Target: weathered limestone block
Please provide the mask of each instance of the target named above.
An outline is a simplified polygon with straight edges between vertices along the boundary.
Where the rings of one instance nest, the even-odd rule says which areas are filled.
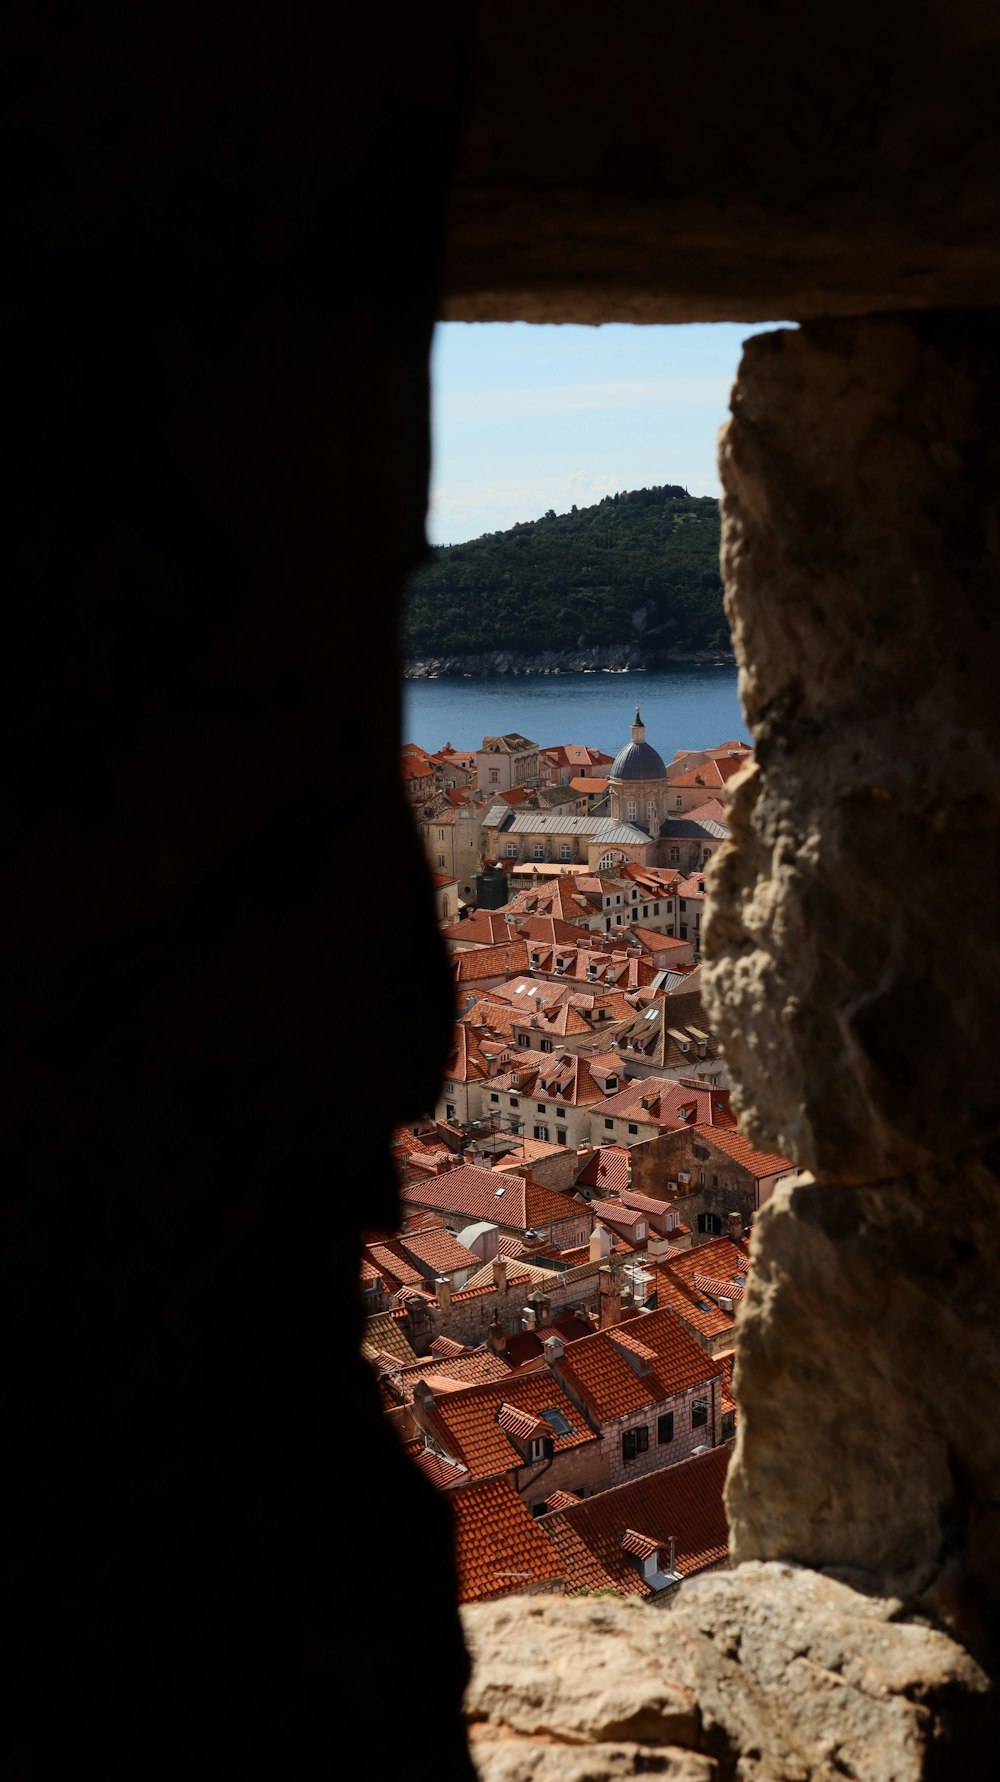
[[[750,1564],[685,1585],[672,1612],[657,1612],[637,1602],[516,1598],[467,1608],[462,1615],[474,1669],[465,1704],[480,1782],[516,1782],[532,1776],[558,1782],[653,1773],[693,1782],[735,1776],[747,1782],[819,1782],[848,1774],[864,1782],[912,1782],[938,1774],[974,1773],[988,1692],[984,1674],[960,1647],[927,1623],[902,1621],[899,1601],[866,1596],[816,1572],[775,1564]]]
[[[1000,705],[995,696],[1000,621],[995,596],[1000,560],[1000,347],[991,312],[817,324],[748,341],[720,451],[724,498],[723,564],[745,707],[756,743],[756,763],[731,790],[731,840],[717,858],[705,940],[707,997],[731,1066],[745,1130],[830,1181],[892,1179],[998,1136],[1000,1112],[989,1039],[1000,1013]],[[961,1095],[938,1093],[944,1059],[961,1063]]]
[[[1000,1260],[1000,1187],[995,1153],[952,1169],[867,1188],[831,1188],[806,1176],[780,1184],[755,1229],[754,1263],[740,1320],[737,1381],[741,1418],[727,1496],[736,1559],[785,1557],[810,1564],[861,1567],[875,1574],[889,1590],[919,1591],[949,1563],[962,1575],[967,1617],[976,1601],[995,1610],[1000,1603],[1000,1437],[993,1386],[1000,1372],[1000,1319],[995,1288]]]

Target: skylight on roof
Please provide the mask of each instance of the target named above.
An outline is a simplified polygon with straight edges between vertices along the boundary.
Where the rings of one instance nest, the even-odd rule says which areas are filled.
[[[552,1407],[541,1411],[542,1418],[546,1421],[557,1436],[564,1436],[571,1434],[571,1426],[559,1408]]]
[[[648,1021],[655,1021],[658,1016],[658,1011],[654,1006],[646,1010],[643,1018]]]

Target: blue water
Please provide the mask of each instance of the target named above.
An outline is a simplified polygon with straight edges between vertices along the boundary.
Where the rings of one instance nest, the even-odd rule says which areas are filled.
[[[710,747],[731,739],[751,741],[737,695],[737,672],[734,666],[682,666],[666,671],[506,677],[491,679],[452,678],[404,682],[403,739],[432,751],[449,742],[458,749],[479,748],[484,735],[515,731],[542,745],[584,744],[614,755],[629,739],[637,699],[640,704],[648,739],[667,761],[678,750]]]

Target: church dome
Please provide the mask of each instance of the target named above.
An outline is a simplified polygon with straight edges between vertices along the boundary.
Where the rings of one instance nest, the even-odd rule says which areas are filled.
[[[632,741],[618,753],[610,770],[609,779],[614,780],[649,780],[666,778],[666,768],[660,755],[645,739],[645,732],[637,706],[635,723],[632,728]]]

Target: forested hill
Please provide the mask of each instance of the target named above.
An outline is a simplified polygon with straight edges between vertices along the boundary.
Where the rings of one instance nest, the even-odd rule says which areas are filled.
[[[634,644],[644,652],[673,653],[730,648],[719,569],[720,514],[716,499],[692,497],[676,485],[610,495],[596,505],[526,523],[463,544],[434,548],[431,561],[411,581],[404,617],[403,649],[408,658],[502,650],[526,653]]]

